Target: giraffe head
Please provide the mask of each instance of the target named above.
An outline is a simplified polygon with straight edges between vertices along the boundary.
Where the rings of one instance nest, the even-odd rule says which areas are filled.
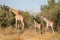
[[[36,17],[34,16],[33,15],[33,20],[37,21]]]
[[[10,12],[8,11],[10,11],[10,7],[7,6],[6,9],[6,11]]]
[[[36,17],[32,16],[33,19],[36,19],[34,18]]]

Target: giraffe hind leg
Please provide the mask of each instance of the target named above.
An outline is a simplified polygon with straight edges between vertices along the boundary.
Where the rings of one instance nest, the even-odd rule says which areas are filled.
[[[51,26],[53,32],[54,34],[54,31],[53,26]]]
[[[21,21],[22,25],[22,30],[21,28],[20,32],[23,32],[24,28],[24,23],[25,22]]]

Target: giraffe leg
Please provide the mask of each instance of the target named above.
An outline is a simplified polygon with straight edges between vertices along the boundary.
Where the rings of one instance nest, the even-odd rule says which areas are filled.
[[[41,35],[42,33],[42,26],[41,24],[40,29]]]
[[[21,20],[22,26],[22,30],[21,31],[25,30],[24,29],[24,24],[23,20]]]
[[[48,29],[48,23],[47,26],[45,30],[46,33]]]
[[[34,23],[34,29],[35,27],[34,32],[36,36],[36,25]]]
[[[22,26],[22,30],[24,30],[24,22],[22,22],[23,28]]]
[[[19,29],[20,25],[18,22],[18,27],[17,25],[18,28],[18,32],[20,28]]]
[[[53,26],[51,26],[53,32],[54,34],[54,31]]]
[[[36,26],[35,29],[35,36],[37,32],[36,31]]]
[[[38,29],[39,33],[38,31],[39,35],[41,31],[40,28],[40,23],[38,26]]]
[[[17,18],[16,21],[16,30],[17,28],[17,24],[18,26],[17,22]]]

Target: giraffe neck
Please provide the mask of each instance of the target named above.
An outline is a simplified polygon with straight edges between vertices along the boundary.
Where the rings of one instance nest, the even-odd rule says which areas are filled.
[[[17,18],[17,16],[20,17],[24,17],[24,15],[18,10],[11,8],[10,9],[16,16]]]
[[[42,19],[46,22],[47,22],[49,21],[45,18]]]
[[[14,14],[18,15],[19,13],[19,11],[15,9],[10,8],[12,9],[11,10]]]

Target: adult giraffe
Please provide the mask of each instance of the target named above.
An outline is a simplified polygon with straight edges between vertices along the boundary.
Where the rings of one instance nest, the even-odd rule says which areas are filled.
[[[50,21],[43,16],[40,17],[46,22],[46,26],[47,26],[45,30],[47,30],[49,27],[50,26],[54,34],[54,30],[53,27],[54,23]]]
[[[21,21],[22,25],[22,30],[21,31],[25,30],[24,29],[24,15],[22,15],[20,11],[13,8],[7,7],[8,12],[9,11],[11,11],[15,14],[16,26],[16,30],[18,28],[19,31],[19,26],[18,22]]]

